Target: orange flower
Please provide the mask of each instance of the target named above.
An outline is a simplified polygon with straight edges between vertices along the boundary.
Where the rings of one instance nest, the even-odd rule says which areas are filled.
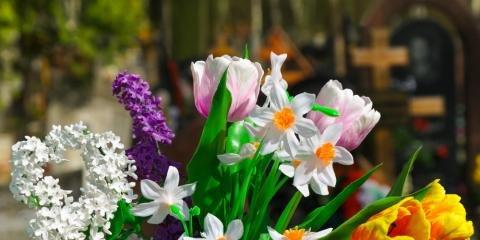
[[[466,220],[466,210],[460,202],[460,197],[455,194],[445,194],[445,190],[436,179],[423,200],[419,201],[410,197],[405,199],[393,206],[373,216],[365,223],[355,229],[351,237],[352,240],[438,240],[462,240],[469,239],[473,234],[473,226],[472,222]]]

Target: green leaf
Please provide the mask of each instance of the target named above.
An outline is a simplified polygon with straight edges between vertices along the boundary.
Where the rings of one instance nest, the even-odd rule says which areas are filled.
[[[226,140],[226,152],[229,153],[238,153],[243,145],[253,140],[250,135],[248,131],[244,126],[244,122],[242,121],[241,121],[233,123],[229,128],[228,126],[228,132]]]
[[[276,231],[281,233],[282,232],[287,228],[290,221],[294,214],[296,209],[302,198],[302,194],[301,193],[297,191],[292,197],[291,199],[283,211],[276,224],[275,227]]]
[[[312,111],[315,111],[320,112],[328,116],[333,117],[339,117],[340,115],[339,111],[335,109],[331,108],[318,104],[314,103],[312,107]]]
[[[370,170],[364,175],[362,177],[351,183],[325,205],[320,207],[316,209],[307,216],[304,222],[299,225],[299,227],[304,228],[310,228],[315,231],[319,230],[328,219],[336,212],[339,207],[341,207],[346,200],[376,171],[380,168],[382,164],[379,164]]]
[[[400,174],[391,189],[387,196],[401,196],[404,194],[403,192],[405,184],[410,173],[413,167],[415,161],[422,148],[423,147],[419,147],[410,158],[409,160],[404,166]]]
[[[333,117],[338,117],[340,116],[340,112],[338,110],[325,106],[321,105],[317,103],[314,103],[311,110],[313,111],[320,112],[328,116]],[[288,97],[289,101],[292,101],[294,97],[292,96],[287,92]]]
[[[346,221],[335,229],[328,235],[319,240],[344,240],[350,239],[350,236],[353,230],[361,224],[366,222],[369,218],[375,214],[380,212],[396,204],[401,201],[405,197],[387,197],[376,201],[371,204]]]
[[[219,162],[217,155],[223,153],[225,149],[225,137],[227,130],[227,125],[228,113],[231,102],[231,96],[226,85],[227,71],[225,71],[220,81],[212,101],[211,109],[208,117],[206,121],[196,150],[187,167],[189,182],[196,182],[196,190],[192,196],[193,202],[203,210],[201,214],[209,212],[216,215],[219,208],[217,201],[223,197],[222,189],[219,189],[220,184],[219,175]]]
[[[107,237],[107,240],[111,240],[119,238],[122,234],[123,228],[125,224],[135,224],[136,222],[136,217],[131,213],[130,209],[132,208],[130,204],[128,203],[123,199],[121,199],[117,204],[117,209],[115,213],[114,212],[114,217],[110,222],[111,225],[109,230],[112,234]]]
[[[245,59],[249,59],[250,57],[249,49],[248,48],[248,44],[245,44],[245,45],[243,53],[243,58]]]

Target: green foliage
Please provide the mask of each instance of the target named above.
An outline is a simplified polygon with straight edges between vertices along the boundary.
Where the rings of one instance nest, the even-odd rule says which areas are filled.
[[[227,74],[226,70],[220,81],[212,102],[211,110],[205,124],[196,150],[187,167],[189,182],[197,182],[196,190],[192,197],[195,204],[199,206],[203,211],[203,216],[207,213],[211,213],[222,219],[224,219],[220,213],[220,207],[222,206],[218,201],[223,198],[222,189],[220,189],[219,162],[217,155],[225,151],[225,139],[227,131],[227,123],[228,113],[231,102],[231,95],[227,88],[226,83]]]
[[[355,181],[351,183],[346,187],[336,196],[332,199],[325,205],[318,208],[311,212],[306,218],[299,226],[303,228],[310,228],[315,231],[319,230],[323,225],[337,210],[347,200],[371,175],[381,167],[381,163],[373,168],[368,172],[360,178]]]
[[[302,197],[301,193],[297,191],[291,199],[284,209],[275,226],[276,231],[281,232],[282,232],[287,228],[290,221],[294,214],[296,209],[302,198]]]
[[[408,162],[404,165],[400,174],[397,178],[388,195],[389,196],[403,196],[404,194],[403,189],[404,191],[405,184],[412,169],[416,159],[422,148],[420,147],[419,147],[410,158]]]
[[[401,201],[404,197],[386,197],[388,198],[381,199],[376,201],[365,208],[362,209],[362,210],[335,229],[328,235],[325,237],[321,238],[321,240],[343,240],[349,239],[352,232],[356,227],[365,222],[372,216],[377,213],[392,206]]]
[[[126,239],[131,233],[135,232],[140,233],[141,229],[140,223],[144,219],[136,217],[132,214],[130,210],[131,210],[132,206],[123,199],[117,203],[118,208],[114,215],[114,218],[110,222],[110,229],[111,235],[107,236],[107,240],[115,240]],[[127,229],[124,227],[128,225],[130,227]]]

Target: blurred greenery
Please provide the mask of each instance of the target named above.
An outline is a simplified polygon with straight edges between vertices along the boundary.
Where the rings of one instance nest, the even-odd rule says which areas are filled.
[[[11,123],[0,127],[0,128],[20,126],[30,122],[44,119],[49,100],[56,99],[75,104],[81,104],[87,100],[92,89],[95,70],[112,63],[117,56],[124,53],[128,49],[138,47],[141,34],[149,31],[148,8],[147,0],[140,0],[136,1],[124,0],[115,1],[107,0],[1,0],[0,4],[0,89],[4,89],[0,93],[0,114],[9,114]]]

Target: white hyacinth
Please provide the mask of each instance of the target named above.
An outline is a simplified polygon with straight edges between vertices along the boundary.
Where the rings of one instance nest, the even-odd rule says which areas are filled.
[[[82,122],[64,127],[54,125],[52,130],[46,137],[44,142],[35,137],[26,137],[26,140],[18,142],[12,147],[12,178],[10,189],[15,199],[29,205],[30,207],[38,209],[35,218],[30,221],[29,228],[29,234],[34,239],[85,239],[87,231],[90,239],[104,239],[109,233],[110,222],[117,208],[117,202],[122,199],[132,201],[134,182],[128,182],[128,177],[136,178],[134,162],[126,157],[119,137],[110,132],[95,134],[90,132]],[[58,184],[58,179],[51,176],[44,176],[43,166],[48,163],[60,163],[66,161],[63,157],[64,152],[69,149],[80,150],[86,167],[86,185],[81,190],[83,194],[76,203],[69,195],[71,191],[63,190]]]

